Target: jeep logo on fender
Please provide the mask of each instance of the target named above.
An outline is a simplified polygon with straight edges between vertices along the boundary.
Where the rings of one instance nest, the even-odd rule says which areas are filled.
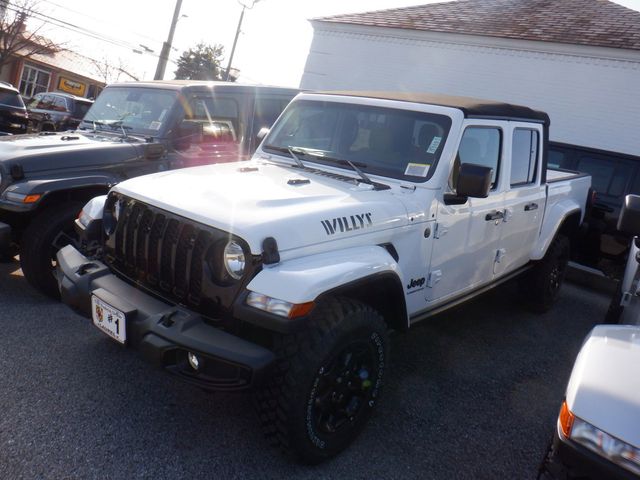
[[[332,235],[339,231],[342,232],[347,232],[360,229],[367,228],[372,226],[371,213],[364,213],[362,214],[351,215],[348,217],[339,217],[328,220],[322,220],[321,222],[325,230],[327,235]]]
[[[424,277],[417,279],[411,279],[410,283],[406,286],[408,290],[418,287],[420,287],[424,286],[425,282],[426,281]]]

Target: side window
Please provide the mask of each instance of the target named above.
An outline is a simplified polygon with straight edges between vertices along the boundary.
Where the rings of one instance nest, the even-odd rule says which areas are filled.
[[[53,97],[53,101],[52,110],[60,112],[65,112],[68,110],[66,102],[66,99],[62,97]]]
[[[536,179],[536,173],[538,162],[538,154],[539,138],[538,131],[530,129],[516,128],[513,133],[512,146],[511,174],[510,185],[513,186],[524,185],[534,183]]]
[[[553,168],[569,168],[569,160],[567,155],[563,151],[550,148],[548,152],[548,167]]]
[[[53,97],[50,95],[42,95],[36,107],[34,107],[38,109],[51,110],[53,107]]]
[[[270,128],[288,103],[289,102],[279,98],[257,98],[255,104],[254,121],[254,125],[253,129],[256,135],[260,130],[260,129],[265,127]]]
[[[492,178],[492,189],[495,189],[499,177],[501,140],[501,129],[494,127],[468,127],[465,130],[461,139],[450,180],[450,186],[454,191],[457,185],[457,176],[460,164],[469,163],[489,167],[493,169]]]
[[[214,97],[204,96],[199,96],[191,99],[189,107],[187,111],[186,118],[190,120],[201,122],[203,126],[203,143],[224,144],[234,144],[239,142],[244,131],[244,126],[241,117],[239,103],[235,98],[218,96]]]

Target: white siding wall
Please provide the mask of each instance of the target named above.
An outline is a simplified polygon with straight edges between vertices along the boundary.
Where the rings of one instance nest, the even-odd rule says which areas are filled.
[[[640,52],[621,50],[481,37],[313,22],[315,31],[301,83],[303,89],[381,90],[433,92],[492,99],[521,104],[546,111],[551,117],[550,136],[553,140],[636,155],[640,155]]]

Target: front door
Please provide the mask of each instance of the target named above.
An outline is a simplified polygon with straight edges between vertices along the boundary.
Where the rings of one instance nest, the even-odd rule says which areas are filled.
[[[468,121],[460,142],[457,155],[452,163],[449,185],[450,191],[455,191],[459,164],[470,163],[488,166],[493,169],[492,185],[488,198],[469,198],[463,205],[447,205],[443,200],[439,206],[430,271],[427,280],[426,296],[428,302],[440,303],[493,280],[494,263],[499,252],[502,225],[504,221],[504,186],[505,181],[502,177],[503,137],[503,130],[500,123],[488,121]]]

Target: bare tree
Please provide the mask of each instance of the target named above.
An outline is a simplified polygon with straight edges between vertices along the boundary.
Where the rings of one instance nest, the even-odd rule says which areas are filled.
[[[107,57],[104,57],[100,60],[91,59],[101,79],[107,84],[121,80],[122,75],[126,75],[125,80],[134,80],[138,82],[139,78],[128,71],[131,68],[120,58],[115,61]]]
[[[44,27],[44,22],[30,31],[26,31],[26,22],[31,18],[38,19],[38,2],[34,0],[20,0],[14,1],[0,0],[0,73],[4,66],[12,61],[15,56],[26,58],[39,54],[53,54],[62,50],[61,46],[39,35],[40,30]]]

